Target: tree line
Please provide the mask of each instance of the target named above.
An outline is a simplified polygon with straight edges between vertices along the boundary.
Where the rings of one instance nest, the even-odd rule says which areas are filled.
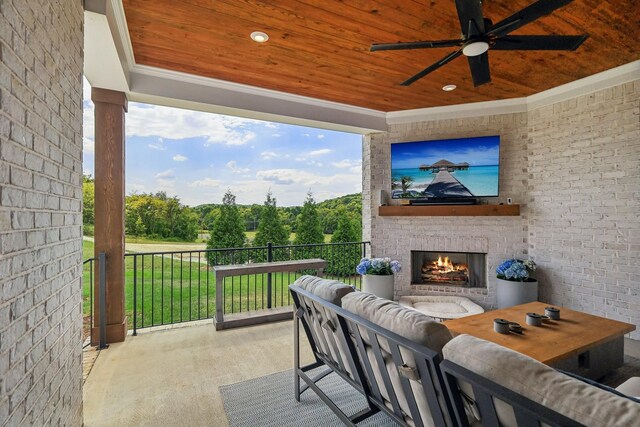
[[[326,200],[315,205],[318,212],[323,233],[328,234],[333,234],[338,225],[339,216],[346,215],[352,220],[361,224],[361,217],[362,205],[361,194],[357,193]],[[253,204],[251,205],[237,205],[246,231],[257,231],[264,204]],[[202,204],[193,208],[199,215],[199,225],[202,230],[211,230],[216,219],[220,214],[223,204]],[[297,232],[298,216],[302,213],[303,206],[285,207],[275,206],[283,226],[288,227],[290,232]],[[340,212],[343,207],[344,211]]]
[[[359,245],[339,245],[343,243],[361,241],[361,225],[350,218],[345,207],[339,207],[337,224],[331,239],[332,246],[328,250],[324,243],[324,234],[319,210],[311,192],[308,193],[296,219],[296,235],[293,244],[302,246],[292,248],[285,246],[289,244],[289,229],[283,223],[276,206],[276,201],[271,192],[267,193],[265,202],[261,208],[255,239],[251,242],[247,242],[242,216],[234,194],[228,190],[223,197],[223,202],[211,227],[207,248],[211,250],[220,249],[253,247],[261,250],[236,252],[224,251],[211,251],[206,253],[210,265],[249,262],[265,262],[269,251],[264,250],[265,245],[272,244],[276,248],[270,250],[273,261],[314,258],[321,258],[328,261],[327,274],[353,274],[353,270],[361,257],[361,249]]]
[[[227,247],[263,246],[270,242],[276,245],[285,245],[289,243],[290,232],[296,232],[296,237],[292,243],[299,244],[324,243],[324,234],[332,234],[332,242],[361,241],[361,194],[349,195],[316,203],[310,191],[302,207],[277,207],[275,198],[269,191],[263,204],[239,205],[235,204],[235,197],[231,191],[226,191],[221,204],[204,204],[192,208],[181,204],[178,197],[169,197],[165,192],[134,194],[125,197],[125,228],[127,235],[145,237],[153,239],[184,241],[195,241],[200,230],[208,230],[213,247]],[[84,202],[83,219],[85,234],[92,235],[94,220],[94,179],[85,175],[83,185],[83,196]],[[255,237],[252,242],[247,241],[245,231],[256,231]]]
[[[199,229],[197,212],[187,206],[181,204],[179,198],[167,196],[166,192],[158,192],[153,194],[133,194],[125,197],[125,230],[128,235],[147,237],[157,239],[181,241],[194,241],[197,237]],[[93,178],[85,176],[83,183],[83,222],[85,235],[92,235],[95,218],[95,184]]]

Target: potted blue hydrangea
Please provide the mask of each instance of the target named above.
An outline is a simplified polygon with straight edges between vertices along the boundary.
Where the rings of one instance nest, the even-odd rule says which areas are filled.
[[[380,297],[392,300],[394,287],[394,274],[401,270],[401,264],[396,260],[387,257],[385,258],[362,258],[356,269],[357,273],[362,275],[362,291],[370,293]]]
[[[536,264],[531,260],[508,259],[502,263],[496,268],[497,282],[497,304],[498,308],[503,308],[535,301],[537,301],[538,295],[538,283],[536,279],[532,277],[533,273],[536,269]]]

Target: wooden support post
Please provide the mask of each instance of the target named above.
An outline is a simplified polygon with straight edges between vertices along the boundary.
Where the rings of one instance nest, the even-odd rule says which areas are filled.
[[[95,105],[95,245],[94,252],[96,257],[101,251],[106,254],[106,292],[106,339],[107,343],[124,341],[127,331],[127,319],[125,315],[124,294],[125,281],[124,276],[124,248],[125,147],[125,114],[127,110],[127,101],[125,93],[92,87],[92,100]],[[94,323],[92,331],[92,340],[97,342],[99,335],[100,304],[98,298],[94,298]],[[99,296],[98,287],[99,274],[96,274],[96,280],[94,284],[94,295]],[[100,266],[96,265],[96,273]]]

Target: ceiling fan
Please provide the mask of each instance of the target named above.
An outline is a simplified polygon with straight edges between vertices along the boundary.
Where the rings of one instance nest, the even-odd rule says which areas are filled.
[[[400,84],[406,87],[463,54],[467,57],[473,81],[475,87],[491,82],[488,56],[488,50],[561,50],[574,51],[588,38],[588,34],[571,36],[555,35],[507,35],[510,33],[572,2],[574,0],[539,0],[494,25],[490,19],[484,18],[481,5],[483,0],[455,0],[457,10],[462,32],[461,39],[389,43],[376,43],[371,46],[370,51],[399,50],[452,47],[459,46],[460,48]]]

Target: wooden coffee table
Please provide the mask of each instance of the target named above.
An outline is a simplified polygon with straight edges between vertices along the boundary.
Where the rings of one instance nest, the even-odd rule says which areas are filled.
[[[445,325],[456,335],[467,334],[490,341],[522,353],[551,366],[574,372],[580,375],[594,379],[599,378],[623,364],[624,346],[623,335],[636,329],[635,325],[596,316],[560,307],[561,320],[544,323],[539,327],[527,325],[525,318],[528,312],[544,314],[544,310],[549,304],[537,302],[491,311],[476,315],[445,321]],[[523,328],[523,334],[501,334],[494,331],[492,322],[497,317],[520,323]]]

